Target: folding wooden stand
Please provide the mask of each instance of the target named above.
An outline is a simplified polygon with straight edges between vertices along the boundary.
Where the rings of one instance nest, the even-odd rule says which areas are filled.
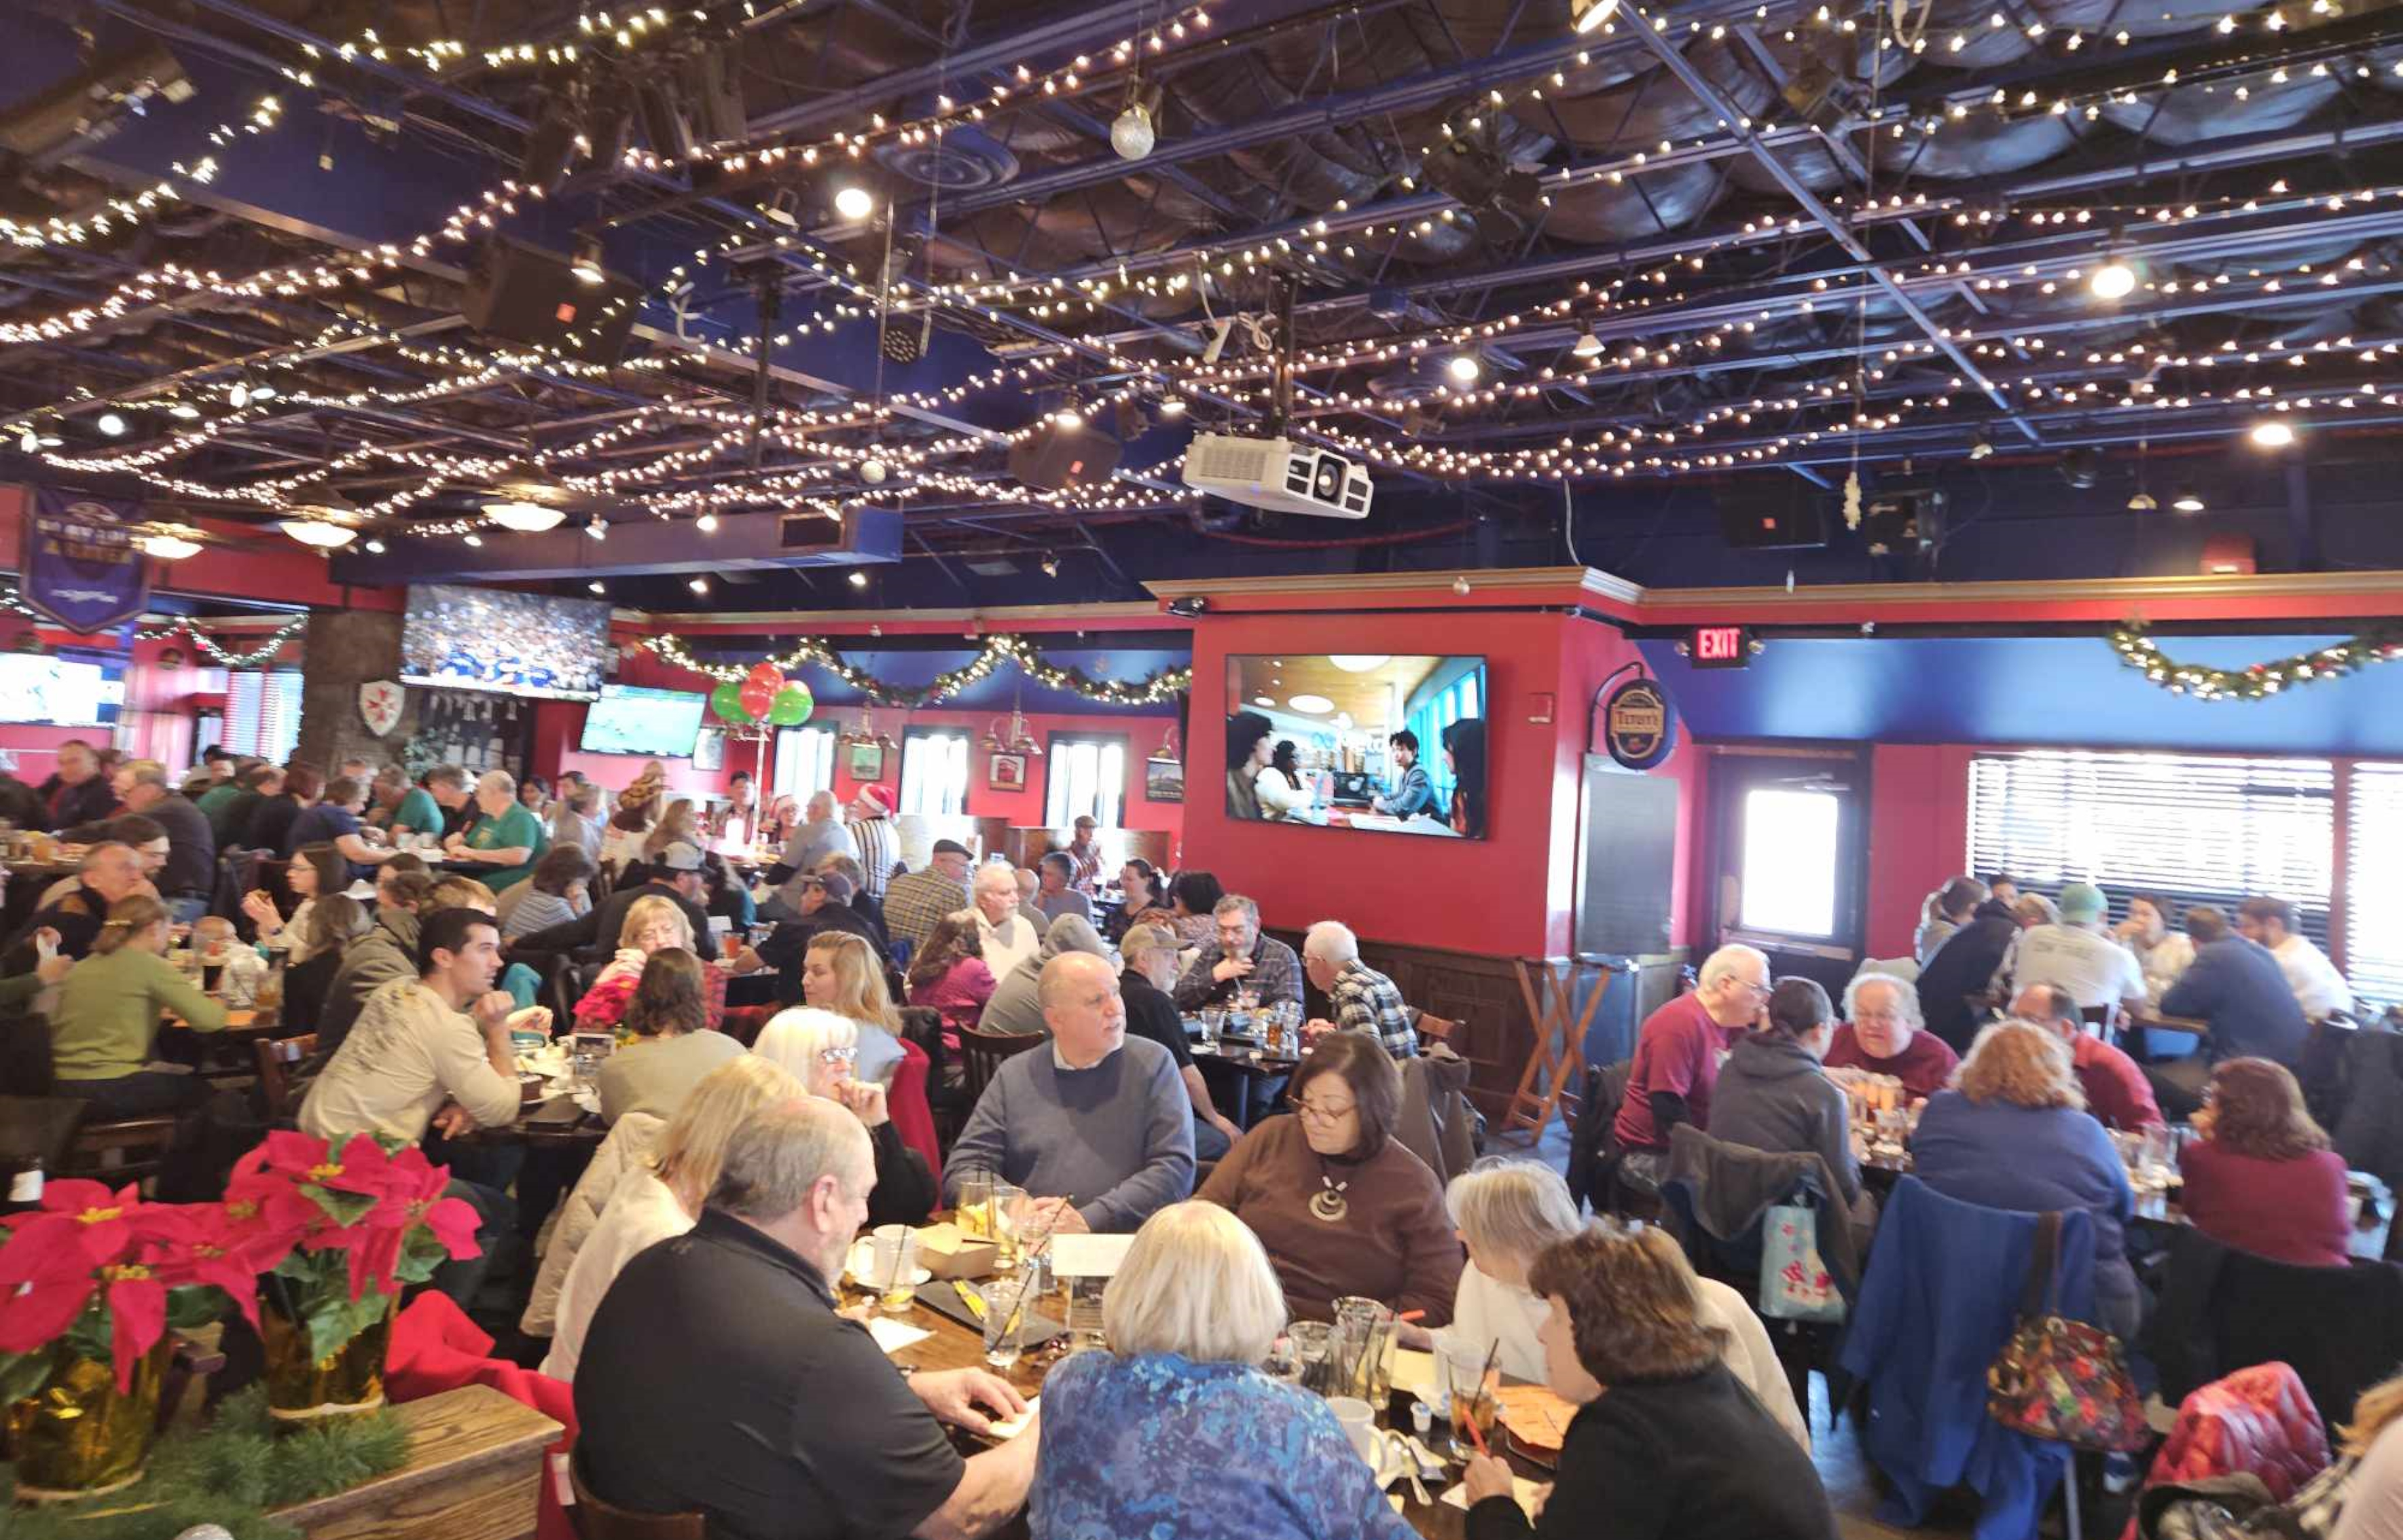
[[[1572,1024],[1575,982],[1585,964],[1575,958],[1513,961],[1529,1017],[1535,1024],[1535,1045],[1504,1118],[1504,1131],[1526,1130],[1532,1142],[1539,1139],[1564,1095],[1574,1097],[1580,1092],[1586,1069],[1582,1042],[1612,977],[1609,968],[1601,969],[1603,978]],[[1542,1000],[1530,966],[1542,972],[1549,998]],[[1535,1089],[1540,1076],[1545,1089]]]

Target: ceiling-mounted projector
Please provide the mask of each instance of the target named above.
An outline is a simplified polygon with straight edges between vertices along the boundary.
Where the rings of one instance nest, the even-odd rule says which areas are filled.
[[[1296,448],[1286,437],[1253,438],[1216,434],[1198,434],[1188,450],[1182,476],[1185,485],[1248,506],[1288,513],[1355,520],[1367,518],[1374,488],[1368,472],[1337,453],[1312,447]]]

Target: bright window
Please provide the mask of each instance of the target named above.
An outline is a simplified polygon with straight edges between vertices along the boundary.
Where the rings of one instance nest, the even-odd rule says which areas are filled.
[[[2351,769],[2346,891],[2346,971],[2358,994],[2380,1003],[2403,1002],[2403,763],[2359,763]]]
[[[254,756],[276,764],[287,763],[295,749],[299,728],[303,675],[296,670],[230,672],[229,675],[222,745],[235,755]]]
[[[1818,938],[1833,938],[1836,922],[1840,800],[1834,793],[1762,787],[1746,793],[1743,815],[1740,929]]]
[[[2229,914],[2249,895],[2277,896],[2294,904],[2302,931],[2326,946],[2333,877],[2335,768],[2329,761],[2174,754],[2048,750],[1978,756],[1970,769],[1967,869],[1979,876],[2007,872],[2026,889],[2049,895],[2068,881],[2090,881],[2103,888],[2118,916],[2132,893],[2159,892],[2179,908],[2207,903]]]
[[[819,790],[830,790],[833,784],[833,768],[837,733],[832,728],[821,726],[783,729],[778,733],[772,768],[774,795],[790,795],[803,801]]]
[[[905,733],[898,813],[956,816],[964,813],[968,774],[970,740],[964,731],[911,728]]]
[[[1046,826],[1066,829],[1077,817],[1090,815],[1102,828],[1118,826],[1126,781],[1126,740],[1121,737],[1074,737],[1056,734],[1050,740],[1047,783]]]

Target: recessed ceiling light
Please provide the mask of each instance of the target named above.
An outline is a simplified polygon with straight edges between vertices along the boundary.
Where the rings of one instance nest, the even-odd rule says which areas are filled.
[[[464,543],[467,546],[473,548],[480,548],[483,543],[480,535],[471,532],[464,535]]]
[[[364,543],[362,549],[371,554],[384,554],[387,548],[385,543],[379,538],[370,538]]]
[[[719,521],[715,512],[705,512],[696,520],[696,527],[703,534],[715,533],[719,527]]]
[[[605,590],[604,584],[599,580],[592,580],[588,586],[590,591],[596,595],[603,594]]]
[[[1328,698],[1309,694],[1302,694],[1288,698],[1287,704],[1292,710],[1312,715],[1324,714],[1333,709],[1333,702]]]
[[[868,584],[868,576],[864,570],[854,569],[848,574],[847,579],[850,585],[855,589],[865,589]]]
[[[1274,708],[1275,702],[1272,698],[1266,696],[1258,696],[1254,699],[1254,703],[1262,707]]]
[[[706,595],[709,591],[709,584],[705,577],[697,576],[689,580],[688,587],[692,592],[698,595]]]
[[[108,437],[120,437],[128,431],[127,422],[121,414],[112,410],[101,414],[95,423],[100,432]]]
[[[875,199],[866,188],[856,186],[845,186],[837,190],[834,201],[835,210],[842,219],[854,222],[868,219],[875,211]]]
[[[2137,276],[2132,268],[2121,261],[2113,258],[2095,271],[2090,280],[2090,289],[2097,298],[2108,300],[2124,298],[2136,287]]]
[[[1446,366],[1446,370],[1452,380],[1461,383],[1471,383],[1477,381],[1482,372],[1479,362],[1473,355],[1462,354],[1452,358]]]
[[[1390,661],[1390,655],[1333,655],[1327,659],[1333,666],[1346,673],[1364,673],[1382,667]]]

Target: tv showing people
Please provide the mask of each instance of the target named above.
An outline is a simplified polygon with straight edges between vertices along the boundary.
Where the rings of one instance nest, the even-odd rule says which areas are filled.
[[[590,700],[597,697],[614,656],[608,638],[609,603],[447,585],[410,585],[402,634],[402,683],[494,691],[524,696]]]
[[[605,686],[588,712],[580,739],[579,749],[588,753],[688,757],[693,754],[706,697],[697,693],[612,685]]]
[[[1483,839],[1487,813],[1486,660],[1480,657],[1372,655],[1238,655],[1228,661],[1226,809],[1229,818],[1454,838]]]

